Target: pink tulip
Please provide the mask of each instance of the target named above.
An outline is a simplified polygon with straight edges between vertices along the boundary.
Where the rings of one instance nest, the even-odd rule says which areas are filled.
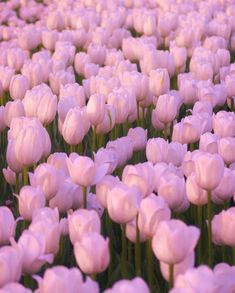
[[[218,154],[202,153],[195,160],[195,170],[196,180],[199,186],[204,189],[208,191],[211,191],[216,188],[219,184],[223,176],[224,170],[224,163],[222,159]],[[210,176],[207,175],[210,174]]]
[[[218,146],[219,140],[218,136],[209,132],[206,132],[200,136],[199,147],[200,150],[205,152],[214,153],[218,153]]]
[[[137,128],[129,128],[127,136],[129,136],[133,141],[133,150],[136,151],[144,150],[146,146],[147,142],[147,130],[140,127],[135,127]]]
[[[153,251],[156,257],[161,261],[168,264],[176,264],[182,262],[194,249],[196,245],[199,238],[200,233],[199,229],[193,226],[188,226],[183,222],[179,220],[171,220],[167,221],[161,221],[158,226],[157,230],[154,236],[152,241],[152,245]]]
[[[1,269],[0,284],[0,288],[7,284],[7,283],[14,282],[18,282],[20,279],[22,271],[22,260],[19,251],[14,248],[10,246],[5,246],[1,248],[0,249],[0,263]]]
[[[102,122],[104,118],[105,112],[105,99],[103,95],[100,94],[91,95],[88,101],[86,111],[91,124],[95,126],[96,126]]]
[[[14,117],[18,117],[25,116],[25,112],[23,104],[21,101],[22,100],[16,100],[14,101],[10,101],[6,103],[4,113],[4,121],[6,126],[10,127],[11,121]]]
[[[170,89],[170,80],[168,71],[164,68],[160,68],[155,70],[150,71],[150,74],[149,85],[151,93],[155,96],[158,97],[167,93]]]
[[[100,233],[101,228],[101,224],[100,219],[97,213],[93,210],[89,211],[85,209],[80,209],[68,215],[68,219],[69,235],[71,241],[73,245],[78,241],[81,241],[84,234],[84,233],[89,232],[93,232]]]
[[[213,129],[215,134],[222,138],[231,136],[232,138],[235,134],[235,114],[232,112],[220,111],[215,115],[213,117]]]
[[[134,188],[130,187],[125,184],[121,182],[115,185],[109,192],[108,196],[107,197],[107,205],[108,213],[111,219],[116,222],[121,224],[126,223],[130,221],[136,217],[140,200],[140,193]]]
[[[78,290],[85,292],[98,293],[99,289],[98,284],[87,277],[85,282],[83,282],[83,278],[81,273],[78,268],[72,268],[68,269],[67,267],[63,266],[56,266],[47,269],[42,280],[37,275],[37,279],[39,283],[39,292],[48,293],[52,292],[56,286],[57,293],[69,292],[70,293],[74,293]]]
[[[108,289],[103,292],[106,293],[117,293],[115,292],[123,293],[127,292],[132,293],[148,293],[150,292],[148,287],[144,280],[139,277],[137,277],[131,280],[121,280],[115,283],[111,289]]]
[[[22,285],[18,283],[14,282],[9,282],[11,283],[8,283],[4,286],[1,288],[2,293],[4,292],[13,293],[32,293],[32,291],[30,289],[26,288]]]
[[[83,235],[81,240],[75,243],[74,248],[74,252],[77,263],[80,268],[84,273],[89,274],[99,273],[105,271],[108,266],[110,261],[109,246],[109,240],[104,238],[99,234],[95,232],[87,232],[83,234]],[[94,251],[94,247],[96,248]]]
[[[10,83],[13,76],[14,76],[15,70],[9,67],[6,67],[0,66],[0,81],[2,85],[2,87],[4,91],[8,91],[9,89]]]
[[[7,60],[8,66],[14,69],[18,72],[19,72],[23,65],[25,61],[25,55],[22,49],[18,48],[11,48],[13,49],[9,49],[7,55]]]
[[[168,142],[161,138],[152,138],[154,139],[149,139],[146,146],[146,154],[147,160],[155,164],[159,162],[163,162],[166,161],[167,157],[168,147]]]
[[[71,97],[75,97],[77,101],[79,107],[80,106],[81,108],[86,105],[85,104],[86,99],[84,89],[83,87],[76,83],[72,83],[74,84],[67,84],[63,86],[63,84],[60,88],[60,99]]]
[[[115,116],[116,114],[114,106],[106,104],[105,105],[105,109],[104,118],[101,123],[99,123],[96,127],[96,133],[99,134],[105,134],[109,132],[114,128],[115,124]]]
[[[50,73],[49,78],[49,80],[50,86],[54,94],[55,93],[57,96],[59,93],[60,87],[61,85],[65,85],[69,83],[73,83],[75,82],[75,78],[73,73],[63,70],[61,70],[54,73]]]
[[[20,99],[21,101],[24,97],[26,92],[29,88],[29,82],[27,76],[22,75],[18,74],[19,75],[14,75],[11,79],[10,85],[9,88],[10,95],[13,100]]]
[[[131,221],[126,224],[126,235],[127,239],[129,239],[132,243],[136,243],[137,241],[137,230],[138,230],[136,226],[136,219],[135,219]],[[147,239],[146,235],[140,231],[139,232],[139,241],[141,242],[145,242]]]
[[[15,139],[9,139],[8,142],[6,153],[6,159],[8,166],[9,164],[10,169],[16,173],[18,173],[22,171],[23,169],[23,164],[17,160],[15,148],[15,143],[16,145]]]
[[[74,183],[78,184],[84,187],[87,187],[96,184],[105,176],[108,169],[108,164],[103,164],[99,165],[95,163],[88,157],[84,156],[80,156],[74,153],[72,153],[66,161],[69,172],[72,179]]]
[[[40,188],[36,188],[29,186],[23,186],[20,191],[19,196],[17,195],[19,207],[19,212],[22,217],[26,220],[30,220],[32,219],[32,215],[35,210],[41,208],[45,206],[45,197],[41,189]]]
[[[10,169],[9,165],[7,168],[3,168],[2,170],[4,178],[8,184],[13,186],[14,184],[15,186],[16,180],[16,173]]]
[[[53,255],[47,254],[46,256],[45,251],[45,237],[41,234],[34,233],[28,230],[25,230],[21,235],[17,243],[13,243],[13,247],[14,245],[19,251],[21,255],[22,259],[22,272],[25,274],[30,274],[37,273],[40,269],[46,262],[51,263],[52,263],[53,259]]]
[[[40,84],[44,81],[43,69],[41,65],[37,62],[31,62],[29,63],[25,63],[21,70],[21,73],[25,76],[27,77],[29,83],[29,87],[31,88]]]
[[[5,107],[4,106],[0,106],[0,132],[4,130],[6,126],[4,120],[4,115]]]
[[[16,223],[13,215],[10,209],[5,206],[1,206],[0,209],[0,220],[2,224],[2,227],[0,235],[0,245],[4,245],[9,243],[10,238],[15,236]]]
[[[45,48],[52,51],[53,50],[54,50],[56,42],[57,42],[58,38],[58,32],[55,30],[50,31],[52,30],[50,30],[46,31],[46,30],[42,32],[42,43]]]
[[[32,26],[28,26],[18,34],[18,42],[20,46],[23,50],[32,50],[36,48],[40,43],[40,34],[36,27]]]
[[[235,139],[232,137],[224,137],[226,138],[221,138],[218,143],[218,152],[224,160],[225,164],[229,165],[232,164],[235,160],[234,149],[235,151]]]
[[[143,233],[149,239],[151,239],[154,235],[160,222],[164,220],[170,220],[171,212],[163,198],[155,195],[154,194],[150,194],[149,196],[145,198],[141,201],[140,206],[138,217],[138,227],[141,233]]]
[[[196,177],[194,173],[192,173],[187,177],[186,184],[186,191],[187,197],[190,202],[195,205],[202,205],[207,204],[208,200],[208,198],[207,191],[201,188],[198,184],[196,180]]]

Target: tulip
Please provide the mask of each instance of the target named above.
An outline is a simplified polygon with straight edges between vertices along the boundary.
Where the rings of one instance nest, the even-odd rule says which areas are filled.
[[[177,293],[180,290],[185,292],[189,291],[196,292],[212,292],[216,290],[216,284],[214,275],[212,270],[206,266],[202,265],[196,268],[191,268],[189,269],[183,274],[178,275],[175,281],[174,288],[169,292],[173,293]]]
[[[218,136],[209,132],[207,132],[203,134],[200,136],[199,146],[199,149],[205,152],[214,153],[218,153],[218,146],[219,140]]]
[[[5,246],[1,248],[0,249],[0,263],[1,269],[0,284],[0,288],[1,288],[8,283],[13,282],[18,282],[20,279],[22,271],[22,260],[19,251],[14,248],[10,246]]]
[[[133,293],[148,293],[150,292],[148,287],[144,280],[142,278],[138,277],[135,278],[131,280],[121,280],[115,283],[111,289],[108,289],[103,292],[106,293],[113,293],[117,292],[122,293],[128,292]]]
[[[53,255],[47,254],[46,256],[45,251],[45,237],[41,234],[34,233],[28,230],[25,230],[20,237],[17,243],[13,243],[13,244],[19,251],[21,255],[22,259],[22,272],[25,274],[30,274],[37,273],[40,269],[46,262],[51,263],[52,263],[53,259]]]
[[[164,68],[160,68],[155,70],[150,71],[150,75],[149,84],[150,90],[154,96],[158,97],[161,95],[167,94],[167,93],[170,89],[170,80],[168,71]]]
[[[235,157],[234,153],[235,149],[235,139],[231,137],[224,137],[226,138],[221,138],[218,142],[218,152],[221,157],[222,157],[226,165],[230,165],[231,164],[235,161]]]
[[[85,130],[83,126],[83,122],[82,117],[81,110],[78,106],[69,110],[65,118],[62,129],[62,133],[63,137],[68,144],[73,145],[77,145],[82,142],[83,139],[85,135]]]
[[[109,248],[109,240],[104,238],[99,234],[95,232],[87,232],[83,234],[83,235],[81,240],[75,243],[74,248],[74,252],[76,260],[78,265],[84,273],[89,274],[93,274],[100,273],[106,270],[109,264],[110,259]],[[94,251],[94,246],[96,248]]]
[[[39,288],[40,292],[47,293],[52,292],[56,287],[57,292],[60,293],[66,292],[73,293],[79,290],[84,292],[88,291],[92,293],[98,293],[99,291],[98,284],[90,279],[91,278],[86,278],[86,282],[83,282],[83,278],[81,273],[78,268],[72,268],[68,269],[67,267],[63,266],[56,266],[47,269],[42,280],[38,276],[37,279],[39,283]]]
[[[147,130],[140,127],[135,127],[137,128],[130,128],[128,131],[127,136],[129,136],[133,141],[133,150],[136,151],[144,150],[146,146],[147,142]]]
[[[235,134],[235,114],[232,112],[220,111],[215,115],[213,117],[213,129],[215,134],[222,138],[231,136],[232,138]]]
[[[13,215],[11,211],[8,207],[4,206],[1,206],[0,209],[0,220],[2,224],[2,227],[0,235],[0,245],[5,245],[9,243],[10,238],[15,236],[16,223]],[[3,224],[4,222],[4,226]]]
[[[50,31],[44,30],[42,33],[42,43],[45,48],[52,51],[53,50],[54,50],[56,42],[57,42],[58,38],[58,32],[56,30]]]
[[[14,75],[11,79],[10,85],[9,87],[9,91],[10,95],[13,100],[20,99],[21,101],[24,97],[27,90],[29,90],[29,82],[27,76],[22,75],[18,74],[19,75]]]
[[[29,87],[32,88],[40,84],[44,81],[43,69],[41,65],[37,62],[31,62],[29,63],[25,63],[21,70],[21,73],[27,78],[29,83]]]
[[[188,226],[183,222],[179,220],[172,220],[168,221],[163,221],[159,223],[157,230],[153,238],[152,243],[152,248],[155,255],[159,260],[169,265],[169,282],[171,287],[173,285],[173,281],[174,265],[179,263],[183,261],[189,254],[193,252],[199,238],[200,233],[199,229],[193,226]]]
[[[15,172],[11,170],[9,166],[7,168],[3,168],[2,170],[4,178],[8,184],[14,186],[12,185],[16,185],[19,184],[15,182],[17,181],[16,178],[17,177]]]
[[[6,103],[4,113],[4,121],[6,126],[10,127],[11,121],[14,117],[16,117],[25,116],[25,112],[24,107],[21,101],[22,100],[16,100],[14,101],[10,101]]]
[[[37,116],[40,121],[43,125],[47,125],[51,123],[55,118],[57,107],[57,99],[56,95],[49,94],[47,95],[42,96],[37,107]]]
[[[95,126],[96,126],[103,121],[105,113],[105,99],[103,95],[99,94],[91,95],[88,101],[86,111],[91,124]]]
[[[164,139],[160,138],[152,138],[154,139],[149,139],[146,146],[146,154],[147,160],[155,164],[159,162],[164,162],[167,160],[168,144]]]
[[[1,290],[2,292],[15,293],[32,293],[32,291],[30,289],[26,288],[22,285],[18,283],[14,282],[10,282],[12,283],[9,283],[2,287]]]
[[[80,209],[68,215],[68,223],[70,240],[74,246],[77,241],[81,241],[84,234],[84,233],[89,232],[93,232],[100,233],[101,228],[101,224],[100,219],[97,213],[93,210],[89,211],[84,209]]]
[[[105,111],[104,118],[101,123],[96,126],[96,133],[99,134],[105,134],[109,132],[114,128],[115,124],[115,114],[116,116],[115,108],[111,105],[105,104]]]
[[[64,85],[61,85],[60,90],[60,99],[72,97],[75,97],[78,103],[78,106],[82,108],[83,107],[85,106],[86,97],[85,96],[84,88],[76,83],[72,84],[67,84],[63,86]]]

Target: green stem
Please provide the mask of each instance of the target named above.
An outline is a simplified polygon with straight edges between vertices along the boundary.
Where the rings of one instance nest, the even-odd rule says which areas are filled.
[[[175,265],[171,264],[169,266],[169,290],[173,288],[174,284],[174,266]]]
[[[137,126],[140,126],[140,112],[139,105],[139,101],[137,101]]]
[[[15,193],[18,194],[19,194],[19,173],[16,173],[16,178],[15,189]]]
[[[113,268],[112,264],[113,256],[113,244],[112,227],[112,222],[108,214],[108,212],[109,211],[105,210],[105,216],[106,224],[108,232],[109,242],[110,259],[110,263],[108,269],[108,279],[109,281]]]
[[[83,191],[83,208],[86,209],[87,207],[87,188],[86,187],[82,187]]]
[[[138,215],[137,213],[136,220],[136,234],[135,251],[135,261],[136,275],[139,276],[141,275],[141,254],[140,237],[140,233],[138,227]]]
[[[235,246],[233,247],[232,248],[233,261],[233,265],[235,265]]]
[[[121,270],[122,278],[127,278],[126,260],[126,253],[127,249],[126,244],[126,224],[122,224],[122,246],[121,263]]]
[[[83,154],[83,147],[82,143],[83,142],[79,143],[77,147],[77,151],[79,154]]]
[[[94,126],[92,136],[92,152],[96,152],[96,126]]]
[[[226,262],[226,246],[224,245],[223,244],[221,248],[222,250],[222,262]]]
[[[132,263],[132,245],[131,241],[128,241],[128,262],[131,263]]]
[[[202,206],[197,206],[197,221],[198,227],[200,230],[201,235],[202,233]],[[202,258],[202,240],[201,242],[202,237],[199,238],[198,247],[198,264],[201,264]]]
[[[26,185],[28,185],[28,168],[29,167],[25,166],[23,168],[23,183],[24,187]]]
[[[212,204],[211,195],[211,191],[208,191],[208,204],[207,209],[208,227],[208,266],[211,267],[212,267],[212,253],[213,255],[212,248]]]
[[[167,124],[164,124],[164,139],[167,140],[168,139],[167,134]]]
[[[90,275],[91,279],[94,281],[96,281],[96,274],[94,273]]]
[[[147,262],[147,275],[148,283],[150,290],[151,293],[155,292],[154,291],[153,284],[153,276],[154,272],[153,265],[153,254],[151,244],[151,239],[149,239],[148,241],[147,239],[146,246]]]
[[[72,153],[76,151],[76,146],[74,145],[69,145],[70,147],[70,153]]]

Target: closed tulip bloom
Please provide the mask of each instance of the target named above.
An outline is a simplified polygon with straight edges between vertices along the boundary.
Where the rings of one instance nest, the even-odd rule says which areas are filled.
[[[71,97],[75,97],[77,101],[78,105],[78,106],[83,107],[85,106],[86,98],[83,86],[80,86],[80,85],[76,83],[71,83],[73,84],[67,84],[63,86],[63,84],[60,88],[60,94],[59,98],[61,99]]]
[[[158,188],[158,195],[163,197],[166,202],[171,209],[175,210],[180,207],[183,203],[185,198],[186,198],[186,189],[185,182],[184,178],[181,178],[174,174],[169,174],[161,177]]]
[[[28,26],[18,34],[18,42],[20,46],[23,50],[32,50],[36,48],[40,43],[41,39],[40,35],[41,35],[37,28],[33,26]]]
[[[73,197],[76,187],[73,183],[68,180],[67,180],[63,182],[62,182],[59,187],[55,195],[49,202],[49,207],[54,208],[58,208],[59,212],[63,213],[67,211],[72,208],[73,202]]]
[[[11,282],[7,284],[0,289],[0,292],[3,293],[7,292],[10,293],[32,293],[32,290],[24,287],[24,286],[18,283],[14,282]]]
[[[195,173],[197,182],[200,187],[208,191],[211,191],[216,188],[219,184],[223,176],[224,170],[224,164],[223,160],[218,154],[202,153],[195,160]]]
[[[42,33],[42,43],[45,48],[52,51],[53,49],[54,51],[55,45],[59,37],[58,31],[54,30],[50,31],[52,30],[44,30]]]
[[[167,160],[168,146],[168,142],[161,138],[152,138],[154,139],[149,139],[146,146],[146,154],[147,160],[155,164],[159,162],[164,162]]]
[[[109,192],[107,199],[107,205],[108,213],[111,219],[116,222],[119,223],[124,224],[130,221],[135,218],[138,212],[139,203],[140,199],[140,195],[138,191],[134,188],[130,187],[125,184],[121,182],[115,185]]]
[[[20,71],[20,70],[24,63],[25,59],[25,55],[22,49],[18,48],[13,48],[8,50],[7,59],[8,66],[15,69],[16,71]]]
[[[219,289],[220,290],[224,292],[231,292],[234,290],[235,286],[235,282],[233,277],[235,272],[235,267],[233,266],[231,266],[226,263],[220,263],[216,265],[213,270],[215,277],[217,285]]]
[[[29,127],[24,127],[19,133],[16,139],[15,145],[15,149],[16,155],[17,160],[25,166],[31,166],[39,161],[43,155],[43,135],[40,129],[37,127],[27,126]]]
[[[185,144],[183,145],[177,142],[172,142],[168,144],[167,155],[167,157],[166,161],[168,164],[170,163],[178,167],[181,166],[182,162],[187,151],[187,145]]]
[[[183,261],[174,265],[174,280],[176,280],[177,276],[181,274],[183,274],[189,269],[194,267],[195,263],[195,254],[193,250]],[[166,281],[169,281],[169,265],[163,262],[160,262],[160,267],[161,273]]]
[[[220,111],[215,115],[213,117],[213,129],[215,134],[222,138],[223,137],[227,137],[231,136],[231,137],[235,136],[235,114],[232,112]]]
[[[10,95],[13,100],[20,99],[21,101],[24,97],[26,92],[29,88],[29,82],[27,77],[23,75],[19,74],[18,75],[14,75],[11,79],[10,85],[9,88]]]
[[[14,186],[16,182],[16,173],[12,170],[11,170],[9,166],[7,168],[3,168],[2,171],[4,178],[8,184]]]
[[[198,101],[194,104],[193,109],[192,115],[193,114],[203,113],[207,113],[211,116],[213,111],[211,103],[207,101]]]
[[[213,272],[209,267],[205,265],[202,265],[196,268],[191,268],[187,270],[184,274],[179,274],[176,279],[174,284],[174,288],[169,292],[171,293],[184,292],[215,292],[217,291],[217,287],[215,278]]]
[[[122,176],[122,182],[131,187],[133,187],[137,188],[142,195],[144,197],[145,197],[152,193],[154,186],[154,169],[152,163],[148,162],[144,162],[146,163],[141,163],[134,165],[126,165],[123,171]]]
[[[218,186],[213,190],[212,195],[212,200],[217,203],[223,203],[231,199],[235,192],[235,172],[228,168],[224,168],[224,171],[223,176]]]
[[[15,139],[9,139],[8,141],[6,153],[6,159],[8,166],[9,164],[10,169],[17,173],[21,172],[23,169],[23,164],[20,162],[18,160],[16,156],[15,145]]]
[[[28,230],[25,230],[21,235],[17,243],[12,244],[18,248],[22,258],[22,270],[23,274],[30,274],[37,273],[46,262],[52,263],[53,259],[53,255],[47,254],[46,256],[45,251],[45,237],[41,234],[34,233]]]
[[[153,129],[160,130],[162,131],[164,128],[164,124],[158,119],[158,115],[156,111],[156,108],[152,110],[151,120],[152,124],[152,126],[155,128]]]
[[[228,165],[232,164],[235,160],[235,138],[231,137],[224,137],[226,138],[221,138],[218,142],[218,152],[219,154],[223,159],[226,165]]]
[[[193,105],[197,100],[197,84],[195,80],[189,76],[182,77],[185,75],[181,74],[179,75],[178,76],[178,84],[180,96],[182,97],[184,104],[189,105]]]
[[[84,75],[84,70],[85,64],[90,63],[91,61],[91,59],[89,55],[84,52],[80,52],[76,54],[74,60],[74,67],[77,74]]]
[[[1,269],[0,284],[0,288],[7,284],[7,283],[14,282],[18,282],[20,279],[22,271],[22,260],[20,254],[18,250],[10,246],[5,246],[1,248],[0,249],[0,263]]]
[[[6,103],[4,113],[4,121],[6,125],[6,126],[10,127],[11,121],[14,117],[16,117],[25,116],[25,112],[23,104],[21,101],[22,100],[17,100],[13,101],[10,101]]]
[[[77,291],[85,292],[88,291],[92,293],[98,293],[99,291],[98,284],[87,277],[85,282],[83,282],[83,278],[81,273],[78,268],[68,268],[64,266],[56,266],[47,269],[44,275],[43,279],[37,277],[39,284],[39,293],[49,293],[56,289],[56,292],[61,293],[66,292],[70,293],[74,293]]]
[[[58,253],[61,233],[61,227],[58,221],[53,221],[53,219],[45,218],[47,219],[33,217],[33,220],[28,229],[34,233],[37,233],[42,234],[45,238],[46,243],[45,248],[45,254],[51,254],[55,255]]]
[[[88,101],[86,109],[89,120],[92,125],[96,126],[103,121],[105,113],[105,97],[101,94],[95,94],[91,96],[90,97]]]
[[[176,264],[182,262],[195,248],[200,235],[200,230],[193,226],[188,226],[183,222],[179,220],[171,220],[167,221],[163,221],[159,223],[157,230],[153,238],[152,243],[152,248],[155,255],[159,260],[165,263],[170,264]]]
[[[67,143],[73,145],[77,145],[82,142],[83,139],[85,135],[85,130],[83,126],[83,121],[80,107],[77,106],[69,110],[65,118],[62,129],[62,133],[63,137]]]
[[[143,233],[149,239],[151,239],[154,235],[160,222],[164,220],[170,220],[171,214],[171,212],[167,204],[162,197],[157,196],[153,194],[150,194],[149,196],[145,198],[141,201],[140,206],[138,217],[138,227],[141,233]]]
[[[111,289],[107,289],[103,292],[106,293],[114,293],[118,292],[119,293],[124,293],[128,292],[129,293],[148,293],[150,292],[148,287],[146,283],[142,278],[138,277],[135,278],[131,280],[121,280],[116,282]]]
[[[96,184],[105,176],[108,169],[108,164],[104,164],[98,165],[99,164],[93,162],[89,157],[84,156],[80,156],[74,153],[72,153],[68,159],[66,159],[67,166],[69,170],[70,175],[74,183],[78,184],[84,187],[87,187]]]
[[[200,150],[205,152],[214,153],[218,153],[218,149],[219,137],[217,135],[213,134],[210,132],[206,132],[200,136],[199,147]]]
[[[147,129],[145,129],[141,127],[137,127],[135,128],[130,128],[128,131],[127,136],[129,136],[133,141],[133,147],[134,151],[137,151],[144,150],[146,146],[147,142]]]
[[[136,224],[136,219],[133,219],[133,220],[127,223],[126,226],[126,235],[127,239],[133,243],[136,243],[137,237],[137,230],[138,230],[136,225],[137,223]],[[147,239],[146,235],[139,230],[138,233],[139,231],[139,241],[141,242],[145,242]]]
[[[57,109],[57,96],[55,95],[49,94],[47,95],[43,95],[40,100],[37,109],[37,116],[40,121],[43,125],[47,125],[51,123],[55,118],[56,113]]]
[[[193,173],[187,177],[186,184],[186,191],[187,197],[190,202],[195,205],[202,205],[207,204],[208,200],[208,198],[207,191],[201,188],[198,184],[196,180],[196,177],[194,173]]]
[[[26,220],[30,221],[32,219],[32,215],[35,210],[41,208],[45,206],[45,197],[41,189],[40,188],[36,188],[29,186],[25,186],[21,188],[18,198],[19,210],[20,215]]]
[[[65,178],[65,176],[63,172],[58,170],[52,165],[48,163],[44,163],[37,166],[37,167],[34,172],[34,174],[31,173],[29,174],[31,186],[36,187],[34,188],[39,187],[43,192],[47,200],[49,200],[54,197],[58,190],[61,183]]]
[[[31,62],[29,63],[25,63],[21,70],[21,73],[28,78],[29,86],[31,88],[40,84],[44,81],[43,69],[39,62]]]
[[[84,273],[89,274],[93,274],[100,273],[106,270],[108,266],[110,261],[109,244],[109,240],[104,238],[99,234],[95,232],[88,232],[84,233],[81,240],[75,243],[74,248],[74,252],[77,263],[80,268]]]
[[[185,154],[184,159],[182,163],[182,169],[185,176],[187,177],[191,174],[195,172],[195,161],[197,157],[203,153],[203,152],[199,150],[196,150],[192,152],[189,151]]]
[[[10,83],[13,76],[14,76],[15,70],[9,67],[6,67],[0,66],[0,81],[2,85],[2,87],[4,91],[8,91],[9,89]]]
[[[5,107],[4,106],[0,106],[0,132],[4,130],[6,126],[4,120],[4,115]]]
[[[105,111],[104,118],[101,123],[96,126],[96,133],[99,134],[105,134],[109,132],[114,128],[115,124],[115,118],[116,112],[114,106],[106,104],[105,105]]]
[[[162,123],[166,124],[172,122],[176,117],[178,113],[178,110],[180,102],[179,98],[174,95],[170,94],[163,94],[165,95],[160,95],[157,101],[156,107],[156,111],[158,118]]]
[[[117,154],[114,149],[108,148],[100,148],[94,155],[94,160],[96,163],[100,165],[104,163],[107,163],[109,166],[106,174],[111,174],[116,169],[118,162]]]
[[[13,215],[11,211],[8,207],[4,206],[1,206],[0,209],[0,220],[2,224],[2,227],[0,233],[0,245],[4,245],[9,243],[10,238],[15,236],[16,222]]]
[[[99,182],[97,183],[96,188],[96,196],[99,201],[104,208],[107,208],[107,198],[109,195],[110,190],[118,183],[120,182],[119,178],[111,175],[107,175],[103,177],[103,179]]]
[[[99,217],[97,213],[93,210],[80,209],[68,215],[69,236],[71,241],[73,245],[78,241],[81,241],[84,234],[84,233],[89,232],[95,232],[100,233],[101,227],[101,222]]]
[[[61,70],[54,73],[50,73],[49,76],[49,83],[51,88],[54,94],[55,93],[57,95],[59,94],[60,88],[61,85],[65,85],[69,83],[74,83],[75,81],[75,77],[73,73],[63,70]]]
[[[167,69],[163,68],[158,68],[160,69],[152,70],[150,72],[149,83],[149,87],[151,92],[154,96],[158,97],[167,93],[170,89],[170,78]]]

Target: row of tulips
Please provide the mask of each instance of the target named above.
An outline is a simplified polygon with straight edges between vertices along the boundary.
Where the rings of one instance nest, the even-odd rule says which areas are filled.
[[[49,0],[37,1],[12,0],[0,3],[0,166],[2,170],[1,180],[0,233],[0,292],[18,293],[81,292],[107,293],[146,292],[233,292],[235,288],[235,213],[234,209],[235,183],[235,140],[234,88],[235,4],[225,1],[188,1],[136,0],[104,1],[100,0],[64,1]]]

